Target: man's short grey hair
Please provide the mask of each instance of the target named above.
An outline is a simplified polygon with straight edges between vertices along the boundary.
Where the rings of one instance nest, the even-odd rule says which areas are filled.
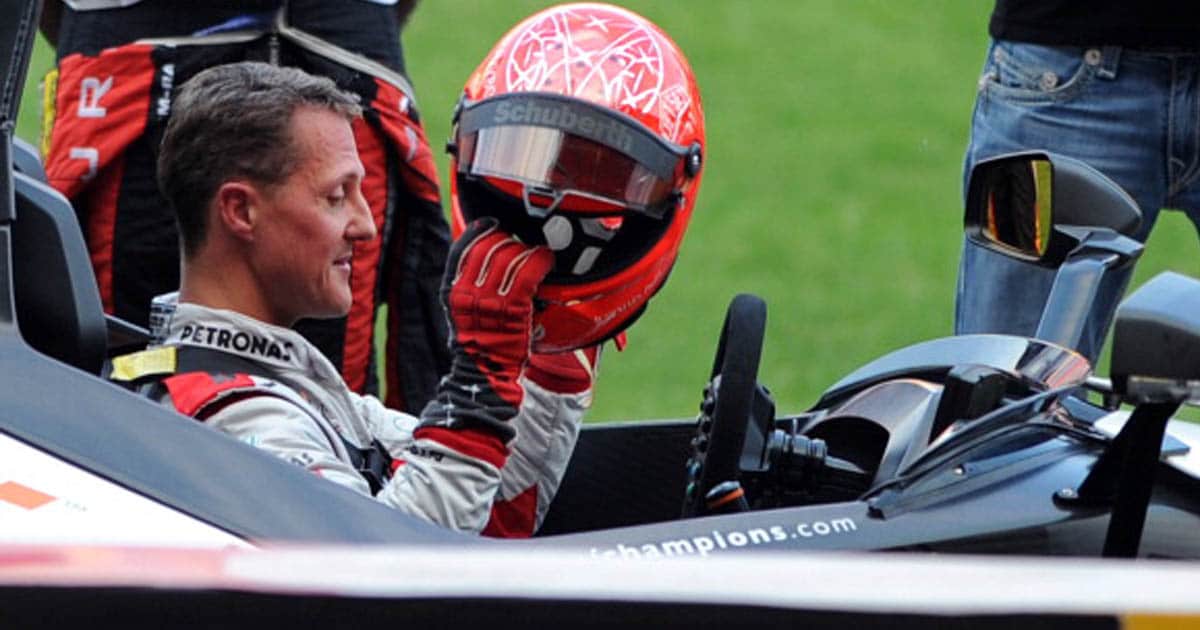
[[[268,186],[282,183],[297,169],[299,152],[290,133],[292,116],[297,109],[308,106],[325,108],[353,120],[363,114],[357,96],[340,90],[329,78],[314,76],[295,68],[280,67],[260,62],[240,62],[206,69],[188,80],[178,92],[160,147],[157,165],[159,187],[175,211],[185,256],[194,253],[205,238],[207,209],[219,187],[228,180],[241,179]]]

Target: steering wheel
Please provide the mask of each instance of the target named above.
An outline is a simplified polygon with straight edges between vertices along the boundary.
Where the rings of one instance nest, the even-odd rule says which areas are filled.
[[[716,485],[737,480],[740,460],[746,438],[748,424],[752,419],[752,409],[765,331],[766,317],[766,304],[761,298],[748,294],[739,294],[730,303],[721,333],[709,383],[706,387],[688,466],[683,511],[684,518],[707,513],[706,496]]]

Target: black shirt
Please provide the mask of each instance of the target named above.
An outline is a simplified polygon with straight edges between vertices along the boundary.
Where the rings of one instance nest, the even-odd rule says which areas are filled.
[[[1196,0],[997,0],[988,26],[992,38],[1055,45],[1115,45],[1135,47],[1168,47],[1200,50],[1200,3]]]

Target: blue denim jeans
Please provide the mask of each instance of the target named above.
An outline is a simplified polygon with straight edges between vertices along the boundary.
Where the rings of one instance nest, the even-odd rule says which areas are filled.
[[[1112,178],[1136,200],[1144,216],[1136,238],[1145,241],[1162,207],[1183,210],[1200,230],[1200,52],[1129,48],[1050,46],[1002,41],[992,42],[979,84],[963,178],[979,159],[1019,150],[1042,149],[1080,159]],[[1033,336],[1053,281],[1055,271],[1016,261],[965,241],[959,270],[955,318],[955,334],[990,332]],[[1094,361],[1103,345],[1110,316],[1103,307],[1095,310],[1077,350]],[[1112,308],[1121,297],[1123,282],[1102,286],[1098,302]]]

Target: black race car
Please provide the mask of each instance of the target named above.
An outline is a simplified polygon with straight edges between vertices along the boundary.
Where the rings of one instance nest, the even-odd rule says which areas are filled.
[[[720,340],[698,419],[589,426],[584,430],[566,478],[538,538],[512,545],[570,547],[588,555],[642,557],[730,554],[748,550],[893,549],[1040,554],[1200,557],[1200,433],[1189,423],[1167,421],[1200,384],[1200,283],[1172,273],[1155,278],[1127,300],[1116,317],[1111,383],[1093,377],[1089,362],[1074,351],[1086,314],[1096,309],[1096,286],[1127,283],[1142,246],[1125,236],[1141,219],[1130,197],[1092,168],[1061,156],[1032,152],[983,161],[971,176],[965,223],[972,245],[1059,271],[1036,338],[969,334],[920,343],[879,358],[834,384],[806,413],[777,415],[768,390],[755,381],[767,306],[752,295],[734,299]],[[72,500],[83,507],[109,492],[149,513],[169,513],[175,526],[138,526],[158,522],[149,516],[104,520],[98,507],[72,516],[72,526],[143,540],[187,541],[168,532],[187,531],[211,540],[484,544],[396,513],[160,408],[99,378],[105,357],[145,342],[144,331],[102,314],[76,218],[67,202],[42,181],[37,155],[10,140],[12,124],[5,124],[5,188],[13,193],[0,215],[0,377],[9,392],[0,408],[0,453],[7,453],[10,483],[37,495],[58,496],[48,479],[72,479],[68,485],[106,484]],[[12,121],[29,43],[28,24],[6,25],[5,120]],[[28,509],[0,523],[0,542],[64,530],[64,516]],[[14,11],[37,11],[28,3],[14,3]]]
[[[78,224],[69,203],[44,183],[36,155],[11,137],[37,2],[5,2],[15,19],[0,26],[0,58],[8,60],[0,100],[0,378],[6,392],[0,403],[0,545],[121,544],[226,547],[287,543],[428,545],[432,549],[546,549],[581,558],[729,557],[754,551],[901,550],[999,554],[1200,558],[1200,426],[1170,419],[1184,402],[1200,397],[1200,282],[1175,274],[1160,275],[1129,297],[1115,314],[1111,380],[1096,378],[1088,361],[1074,350],[1087,313],[1112,307],[1096,303],[1097,286],[1127,282],[1142,245],[1127,237],[1141,219],[1132,199],[1098,172],[1074,160],[1035,151],[981,162],[971,177],[964,225],[973,246],[1058,271],[1036,338],[983,334],[936,339],[901,349],[871,362],[834,384],[805,413],[779,414],[756,374],[767,306],[753,295],[735,297],[718,340],[711,382],[703,387],[698,419],[587,426],[544,526],[533,540],[497,542],[451,532],[396,512],[157,406],[98,377],[105,358],[146,342],[145,331],[103,314]]]

